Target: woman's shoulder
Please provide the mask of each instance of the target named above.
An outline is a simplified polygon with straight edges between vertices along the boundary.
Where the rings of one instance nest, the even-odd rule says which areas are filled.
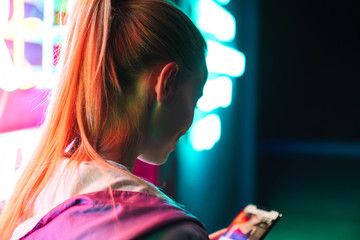
[[[182,222],[176,223],[160,229],[149,234],[142,239],[151,240],[203,240],[207,240],[209,239],[207,231],[202,227],[195,223],[190,221],[186,221]]]
[[[139,192],[117,191],[99,191],[78,196],[68,200],[56,207],[40,220],[38,224],[26,235],[26,239],[40,239],[44,236],[54,236],[59,239],[66,237],[66,239],[77,239],[81,238],[92,239],[103,239],[112,236],[116,236],[116,239],[132,239],[148,237],[151,239],[173,239],[166,236],[174,236],[182,234],[183,239],[207,239],[207,233],[200,221],[182,209],[172,204],[161,198],[151,194]],[[162,236],[162,238],[152,238],[157,236]]]

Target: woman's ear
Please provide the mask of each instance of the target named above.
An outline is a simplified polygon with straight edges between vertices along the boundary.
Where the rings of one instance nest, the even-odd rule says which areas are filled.
[[[174,62],[169,62],[171,63],[167,63],[164,67],[163,66],[157,78],[157,82],[155,86],[155,90],[157,97],[156,96],[157,101],[161,104],[174,92],[175,82],[178,71],[179,71],[178,64]]]

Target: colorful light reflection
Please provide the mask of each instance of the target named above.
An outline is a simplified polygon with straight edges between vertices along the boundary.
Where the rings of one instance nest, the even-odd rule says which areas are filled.
[[[0,72],[4,73],[0,83],[0,88],[6,91],[13,91],[17,89],[25,90],[35,86],[43,88],[51,88],[54,81],[54,48],[60,43],[64,30],[64,26],[60,26],[54,25],[55,19],[55,6],[54,1],[36,1],[32,2],[21,0],[12,0],[12,14],[9,21],[10,6],[9,1],[0,1],[1,12],[5,17],[1,16],[0,40],[1,44],[0,49],[1,53],[0,58]],[[26,46],[30,44],[37,44],[41,46],[40,51],[37,55],[42,56],[40,62],[41,66],[33,65],[29,59],[34,57],[33,51],[28,55]],[[35,16],[26,17],[25,6],[25,1],[27,8],[35,9],[40,13]],[[9,49],[5,49],[3,45],[4,39]]]
[[[236,31],[236,24],[234,16],[229,12],[218,4],[211,0],[199,0],[195,7],[196,15],[195,20],[196,24],[204,33],[211,34],[219,41],[224,41],[228,42],[234,40]]]
[[[40,138],[41,132],[40,128],[31,128],[24,130],[16,131],[0,135],[0,197],[0,201],[6,199],[10,195],[13,188],[18,178],[22,171],[22,168],[26,165],[30,158],[33,152],[33,150],[37,144]]]
[[[230,78],[226,76],[222,76],[215,79],[211,79],[207,80],[203,90],[203,95],[197,103],[197,107],[202,111],[209,112],[220,107],[224,108],[228,107],[231,103],[232,99],[232,82]]]
[[[223,6],[229,3],[231,0],[199,0],[197,1],[191,1],[191,5],[193,12],[193,18],[197,26],[202,32],[206,39],[208,47],[206,61],[209,73],[209,76],[217,76],[208,80],[204,88],[203,95],[199,100],[197,104],[198,109],[195,111],[195,115],[199,115],[199,111],[202,111],[203,119],[195,119],[192,127],[190,130],[190,141],[193,148],[198,151],[207,150],[211,149],[219,139],[221,134],[221,121],[219,115],[211,115],[213,111],[220,107],[225,108],[231,104],[232,98],[232,81],[236,78],[244,75],[246,59],[245,55],[234,47],[234,43],[236,32],[236,18],[227,10]],[[207,138],[197,134],[205,134],[205,136],[217,136]],[[204,120],[208,117],[213,120]]]
[[[219,141],[221,134],[221,122],[219,116],[216,114],[209,114],[202,119],[193,124],[193,125],[190,131],[190,140],[194,149],[198,151],[211,149],[214,145],[215,143]]]

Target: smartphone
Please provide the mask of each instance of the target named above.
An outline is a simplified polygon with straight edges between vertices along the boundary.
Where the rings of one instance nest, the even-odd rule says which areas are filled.
[[[218,239],[221,240],[260,240],[264,238],[272,228],[275,224],[282,216],[279,212],[272,210],[270,211],[259,207],[255,205],[248,205],[243,209],[233,221],[227,229],[227,231]]]

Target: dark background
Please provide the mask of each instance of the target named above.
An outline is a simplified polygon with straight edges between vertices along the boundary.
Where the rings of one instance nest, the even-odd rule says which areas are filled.
[[[257,183],[257,200],[262,203],[283,210],[284,218],[274,230],[273,239],[319,239],[360,239],[360,113],[360,60],[360,9],[357,1],[331,1],[260,1],[259,48],[258,62],[259,66],[259,73],[257,93],[258,104],[257,109]]]
[[[359,92],[360,88],[360,46],[360,10],[355,0],[333,1],[317,1],[260,1],[259,47],[258,116],[258,136],[262,139],[306,139],[346,141],[360,141],[360,117],[359,110],[360,96]]]
[[[360,239],[360,113],[360,59],[360,9],[357,1],[348,0],[342,1],[278,1],[258,1],[257,64],[257,74],[254,96],[256,103],[255,156],[256,166],[255,175],[256,187],[254,199],[257,203],[277,209],[285,215],[268,239]]]

